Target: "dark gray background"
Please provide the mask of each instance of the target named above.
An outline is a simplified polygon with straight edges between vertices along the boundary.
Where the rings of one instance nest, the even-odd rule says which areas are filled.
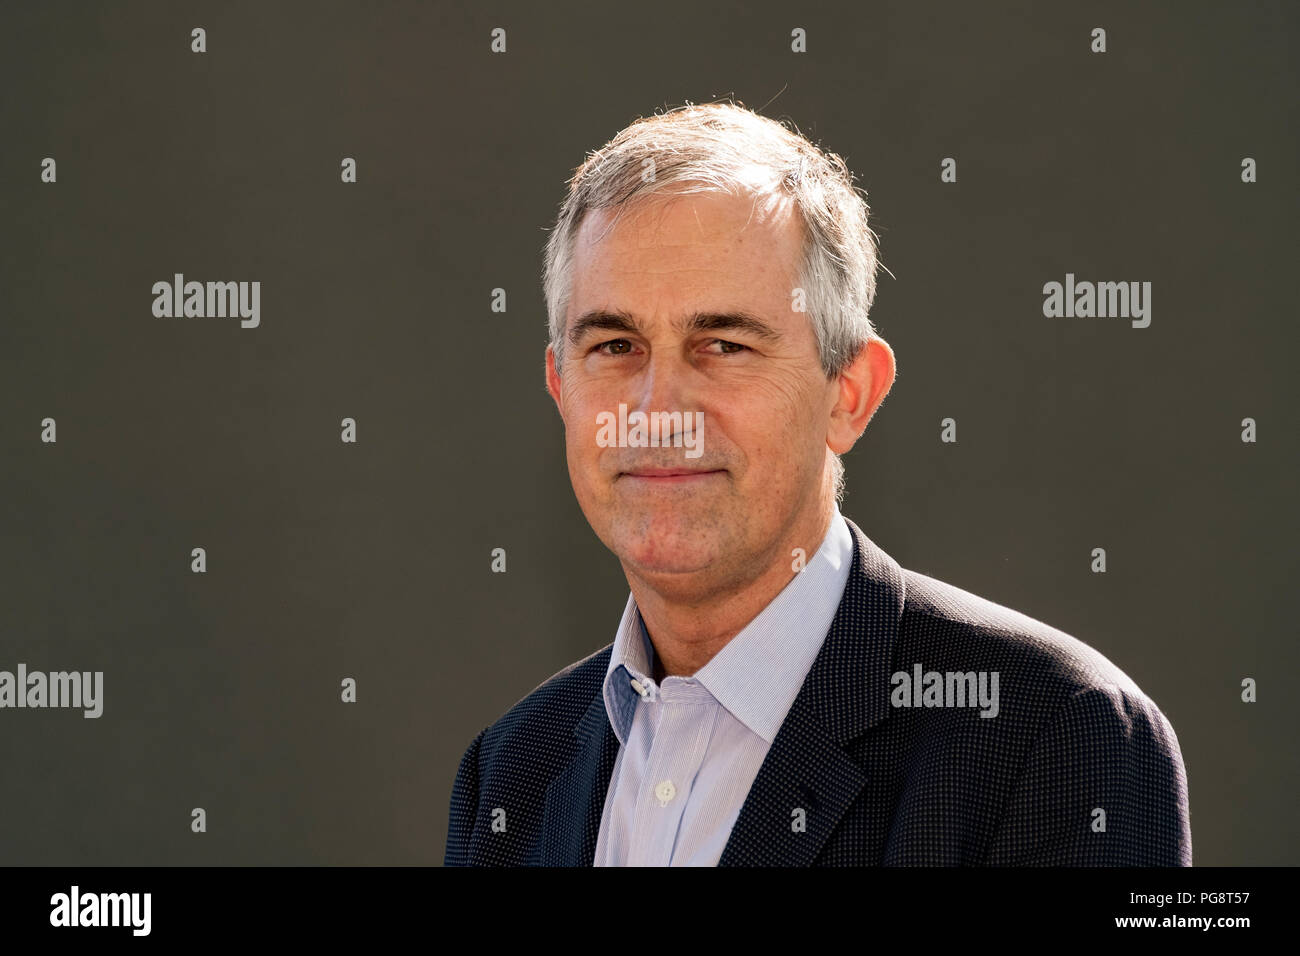
[[[561,421],[543,386],[542,247],[572,168],[625,124],[657,109],[729,96],[793,124],[846,159],[868,193],[886,267],[873,317],[899,360],[894,390],[850,456],[845,512],[900,563],[1051,623],[1100,649],[1139,683],[1174,723],[1188,770],[1196,864],[1297,864],[1295,541],[1296,4],[744,3],[721,4],[417,3],[6,3],[0,31],[0,501],[0,668],[104,670],[106,712],[0,710],[0,862],[11,864],[439,864],[456,762],[473,736],[554,671],[611,641],[628,591],[616,560],[591,533],[567,481]],[[155,319],[151,286],[177,272],[192,280],[261,280],[261,327],[243,330],[236,319]],[[1042,284],[1081,279],[1152,282],[1153,323],[1042,316]],[[958,444],[939,443],[939,421],[958,418]],[[1088,52],[1092,27],[1107,28],[1109,53]],[[1240,183],[1241,157],[1257,158],[1260,182]],[[342,157],[358,159],[359,183],[339,182]],[[342,417],[358,419],[358,444],[339,442]],[[358,703],[339,703],[342,677],[358,679]],[[1259,703],[1239,702],[1244,676],[1259,680]],[[508,53],[488,52],[494,26],[508,29]],[[944,156],[958,158],[958,183],[938,181]],[[508,573],[489,573],[492,548],[508,549]],[[1089,572],[1091,548],[1107,548],[1108,573]],[[788,51],[794,26],[808,30],[808,54]],[[39,442],[43,417],[58,419],[57,445]],[[58,184],[39,182],[43,157],[57,158]],[[190,53],[192,27],[207,28],[208,53]],[[194,546],[208,549],[208,574],[189,571]],[[1258,444],[1238,440],[1245,416],[1259,421]],[[191,808],[207,809],[208,833],[190,832]],[[507,314],[488,310],[496,286],[509,291]]]

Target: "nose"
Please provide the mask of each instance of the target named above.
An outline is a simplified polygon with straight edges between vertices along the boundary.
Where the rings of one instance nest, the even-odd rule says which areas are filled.
[[[644,366],[631,396],[635,403],[631,409],[649,413],[657,411],[686,411],[693,390],[690,380],[693,370],[688,361],[671,350],[661,349],[654,352]]]

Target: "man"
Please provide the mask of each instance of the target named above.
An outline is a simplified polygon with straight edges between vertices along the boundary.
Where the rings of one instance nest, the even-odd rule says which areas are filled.
[[[639,120],[578,167],[548,246],[545,280],[550,323],[545,382],[564,422],[568,468],[576,497],[597,536],[619,558],[631,591],[614,643],[552,676],[473,740],[460,763],[453,788],[445,863],[449,865],[1190,865],[1187,780],[1175,734],[1161,712],[1123,672],[1096,651],[1057,629],[899,565],[839,512],[843,454],[853,447],[895,380],[894,354],[869,323],[878,253],[866,206],[842,160],[776,123],[732,104],[711,104]]]

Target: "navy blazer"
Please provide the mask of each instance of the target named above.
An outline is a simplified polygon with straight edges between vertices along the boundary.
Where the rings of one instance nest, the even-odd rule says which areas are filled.
[[[899,565],[846,517],[856,549],[842,600],[821,648],[742,805],[718,865],[766,866],[843,865],[1191,865],[1191,843],[1186,775],[1176,735],[1161,711],[1123,672],[1093,648],[1040,621]],[[445,865],[591,865],[619,742],[605,712],[602,690],[613,643],[547,679],[471,742],[459,764],[450,803]],[[898,672],[912,673],[918,663],[925,672],[998,672],[998,715],[981,718],[979,706],[918,706],[890,680]]]

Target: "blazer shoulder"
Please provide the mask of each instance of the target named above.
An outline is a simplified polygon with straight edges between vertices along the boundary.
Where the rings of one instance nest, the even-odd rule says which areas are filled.
[[[519,828],[517,811],[523,810],[523,820],[537,819],[548,786],[572,750],[575,729],[598,697],[613,644],[565,667],[545,680],[475,737],[462,756],[453,786],[444,864],[465,866],[472,862],[503,862],[517,859],[499,846],[487,849],[474,834],[483,832],[484,814],[506,806],[513,808],[512,836],[528,833],[528,825]]]
[[[612,642],[585,657],[566,666],[545,680],[513,705],[509,710],[483,731],[482,751],[486,760],[505,743],[514,752],[521,744],[541,746],[543,750],[551,749],[541,743],[546,740],[553,742],[567,739],[559,732],[566,729],[572,733],[596,698],[600,697],[613,646]]]
[[[1149,700],[1137,684],[1101,651],[1059,628],[1028,615],[922,573],[904,569],[906,599],[895,662],[912,658],[935,670],[1000,670],[1004,693],[1009,689],[1035,700],[1039,706],[1060,707],[1080,691],[1111,688],[1134,700]]]

